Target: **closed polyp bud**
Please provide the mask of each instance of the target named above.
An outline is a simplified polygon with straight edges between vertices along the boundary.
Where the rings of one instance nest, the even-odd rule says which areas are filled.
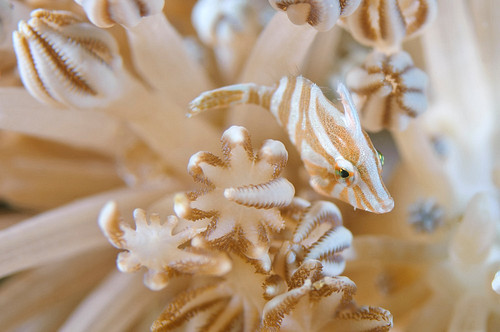
[[[51,11],[38,9],[31,13],[31,18],[28,22],[19,21],[18,30],[13,33],[14,46],[18,62],[19,71],[24,85],[34,97],[45,103],[72,106],[78,108],[90,108],[98,106],[103,106],[115,99],[121,94],[123,81],[118,74],[122,72],[122,60],[118,53],[118,47],[114,39],[109,33],[82,21],[72,13],[63,11]]]
[[[77,0],[75,1],[83,7],[90,21],[99,27],[104,28],[110,27],[117,23],[128,27],[132,27],[138,24],[142,18],[148,16],[160,13],[164,5],[164,0]]]
[[[352,93],[360,113],[361,123],[366,130],[375,132],[384,129],[402,130],[406,129],[410,118],[414,118],[426,110],[427,106],[426,88],[428,79],[426,74],[421,70],[415,67],[409,54],[402,51],[388,56],[379,52],[374,52],[369,55],[362,66],[351,70],[346,77],[347,84]]]
[[[437,9],[437,0],[363,0],[357,10],[351,15],[347,17],[343,21],[354,38],[361,44],[383,50],[392,50],[399,49],[402,41],[414,35],[419,32],[432,21],[435,16]]]
[[[340,17],[350,15],[358,6],[361,0],[275,0],[269,0],[272,7],[286,12],[291,22],[298,25],[307,23],[319,31],[326,31],[332,28]]]

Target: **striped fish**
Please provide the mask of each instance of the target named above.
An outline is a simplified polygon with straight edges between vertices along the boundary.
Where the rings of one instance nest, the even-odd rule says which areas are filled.
[[[257,104],[269,110],[287,131],[290,138],[297,148],[310,176],[310,185],[319,193],[342,200],[357,208],[376,213],[385,213],[392,210],[394,202],[383,182],[381,176],[383,158],[374,147],[369,137],[361,127],[358,115],[349,93],[343,84],[339,84],[338,89],[345,112],[338,110],[332,102],[325,97],[319,87],[304,77],[297,77],[283,77],[277,86],[271,87],[258,85],[253,83],[232,85],[203,93],[191,102],[189,116],[206,110],[226,107],[239,104]]]

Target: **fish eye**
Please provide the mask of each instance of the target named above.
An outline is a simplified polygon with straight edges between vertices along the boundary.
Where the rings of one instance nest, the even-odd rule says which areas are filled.
[[[337,169],[337,173],[341,178],[345,178],[344,179],[349,177],[350,175],[349,171],[346,170],[342,168],[341,167],[338,171]]]
[[[381,166],[384,166],[384,160],[385,160],[384,156],[380,151],[376,150],[378,158],[381,164]]]
[[[349,186],[350,185],[354,183],[354,180],[355,176],[354,171],[338,165],[336,165],[335,170],[335,178],[336,176],[338,182],[343,183],[344,183]]]

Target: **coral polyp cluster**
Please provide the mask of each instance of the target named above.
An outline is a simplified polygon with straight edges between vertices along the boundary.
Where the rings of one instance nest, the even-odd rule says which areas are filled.
[[[346,265],[341,252],[350,246],[353,236],[342,224],[341,212],[333,203],[322,201],[311,203],[303,199],[294,198],[294,186],[279,176],[286,164],[287,152],[282,143],[272,140],[265,141],[258,154],[254,154],[249,134],[245,128],[233,126],[222,134],[222,158],[205,151],[193,155],[189,162],[188,170],[195,180],[204,186],[198,191],[175,195],[175,210],[178,216],[192,220],[174,234],[179,219],[172,215],[163,226],[157,215],[152,215],[148,225],[144,210],[135,210],[136,231],[118,222],[116,203],[110,203],[102,210],[99,222],[104,233],[114,246],[129,251],[120,253],[117,260],[118,268],[125,272],[133,272],[143,266],[148,268],[144,283],[153,290],[165,287],[169,278],[178,273],[198,275],[196,283],[173,298],[151,327],[155,331],[167,331],[182,325],[187,329],[250,331],[258,329],[263,331],[280,328],[283,318],[294,320],[303,315],[305,310],[311,314],[309,322],[300,324],[304,329],[308,326],[319,331],[335,324],[337,319],[355,330],[364,325],[384,330],[392,325],[392,316],[385,309],[357,307],[353,301],[356,285],[346,277],[339,277]],[[331,313],[320,321],[314,319],[315,307],[326,304]],[[294,227],[293,233],[283,231]],[[315,305],[298,304],[308,301]],[[306,306],[297,312],[296,306]]]
[[[261,331],[500,331],[500,148],[499,75],[500,6],[489,0],[0,0],[0,309],[1,331]]]

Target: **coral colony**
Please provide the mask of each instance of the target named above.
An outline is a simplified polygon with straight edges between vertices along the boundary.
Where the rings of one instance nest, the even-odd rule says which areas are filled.
[[[493,0],[0,0],[0,308],[0,325],[4,331],[384,331],[500,331],[500,127],[499,96],[491,92],[499,89],[500,6]]]

